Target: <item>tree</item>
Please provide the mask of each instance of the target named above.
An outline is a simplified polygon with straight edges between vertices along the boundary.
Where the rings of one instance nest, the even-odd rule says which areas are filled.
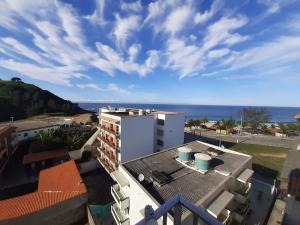
[[[222,119],[221,124],[222,122],[222,127],[227,130],[234,128],[236,125],[236,121],[232,118],[230,118],[226,120],[224,119]]]
[[[17,77],[13,77],[12,76],[11,81],[18,82],[16,83],[21,82],[23,81],[19,78]]]
[[[266,109],[267,108],[258,108],[250,107],[246,107],[242,109],[241,113],[243,118],[244,124],[245,124],[251,127],[253,131],[258,130],[256,129],[265,123],[269,122],[272,118],[270,114],[269,115]]]

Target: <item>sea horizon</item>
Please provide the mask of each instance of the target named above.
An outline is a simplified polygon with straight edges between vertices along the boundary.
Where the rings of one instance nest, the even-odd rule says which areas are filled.
[[[186,119],[198,119],[206,117],[210,120],[214,120],[227,119],[232,118],[236,120],[240,120],[241,111],[244,107],[265,108],[272,117],[270,122],[275,123],[296,122],[294,116],[300,112],[300,107],[278,106],[253,106],[231,105],[199,105],[187,104],[153,103],[138,103],[104,102],[99,103],[85,102],[78,102],[79,106],[87,110],[93,111],[98,114],[99,108],[107,106],[116,107],[122,107],[148,109],[154,109],[164,111],[169,111],[184,112],[186,115]]]

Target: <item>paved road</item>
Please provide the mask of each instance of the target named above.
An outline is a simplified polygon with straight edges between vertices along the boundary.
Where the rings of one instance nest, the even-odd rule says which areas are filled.
[[[255,144],[271,146],[279,147],[283,147],[292,149],[296,149],[297,148],[297,144],[300,144],[300,137],[288,138],[277,137],[273,136],[261,135],[254,136],[256,135],[249,135],[245,136],[235,135],[229,134],[231,135],[220,135],[213,131],[199,130],[195,130],[195,134],[188,132],[186,132],[186,142],[194,140],[202,140],[204,141],[208,139],[212,139],[217,140],[221,139],[221,141],[235,142],[244,143]]]

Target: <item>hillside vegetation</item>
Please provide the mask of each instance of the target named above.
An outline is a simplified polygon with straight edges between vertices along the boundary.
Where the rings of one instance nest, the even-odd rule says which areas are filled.
[[[71,102],[63,99],[46,90],[42,90],[42,89],[34,85],[25,83],[20,80],[16,81],[8,81],[0,80],[0,121],[6,121],[10,120],[10,117],[14,117],[14,119],[21,119],[41,114],[56,113],[61,113],[65,115],[70,115],[83,113],[88,111],[81,109],[78,105]]]

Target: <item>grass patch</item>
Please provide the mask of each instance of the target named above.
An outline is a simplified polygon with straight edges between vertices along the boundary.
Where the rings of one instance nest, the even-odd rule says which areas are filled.
[[[290,149],[280,147],[276,147],[260,145],[253,144],[239,143],[222,142],[223,145],[228,148],[242,153],[248,154],[253,156],[253,169],[257,172],[261,174],[266,176],[270,176],[274,178],[279,178],[285,160],[287,156],[287,151]]]

